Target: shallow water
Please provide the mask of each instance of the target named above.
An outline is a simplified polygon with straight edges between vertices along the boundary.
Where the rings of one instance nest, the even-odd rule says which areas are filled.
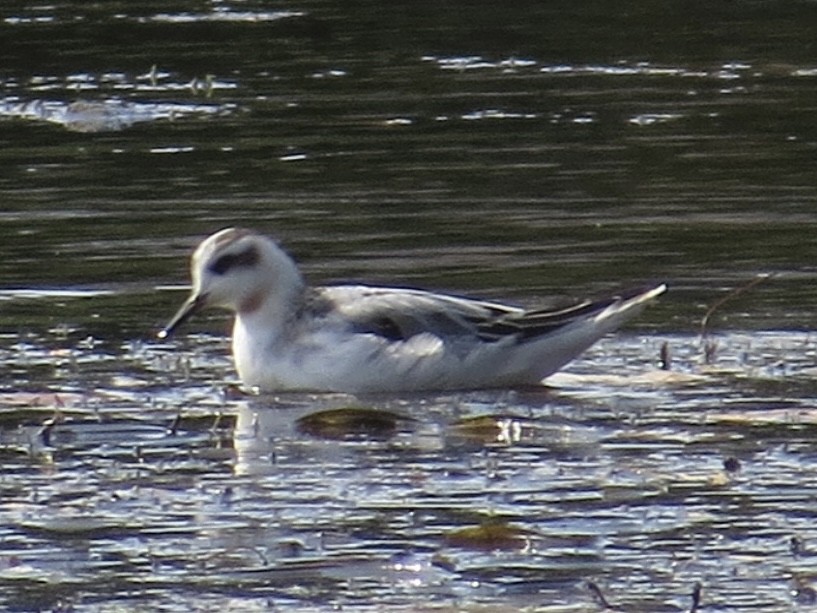
[[[10,610],[315,610],[603,610],[592,583],[610,604],[627,611],[689,611],[697,584],[704,610],[806,611],[814,605],[814,371],[815,183],[813,4],[734,2],[718,6],[686,4],[683,11],[648,3],[622,12],[619,3],[544,3],[499,9],[464,3],[331,3],[316,0],[298,5],[234,1],[49,3],[9,2],[0,9],[0,606]],[[278,235],[315,283],[344,279],[426,286],[529,304],[550,304],[661,279],[672,290],[634,324],[606,339],[539,390],[355,398],[332,395],[242,395],[228,357],[226,316],[216,312],[192,321],[172,343],[152,336],[185,297],[187,256],[201,236],[235,223]],[[326,426],[336,408],[347,420]]]

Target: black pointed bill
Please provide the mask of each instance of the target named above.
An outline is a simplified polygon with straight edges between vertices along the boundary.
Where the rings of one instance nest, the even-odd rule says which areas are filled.
[[[206,305],[206,295],[193,295],[186,301],[164,328],[157,333],[158,338],[163,339],[167,338],[172,335],[177,328],[183,324]]]

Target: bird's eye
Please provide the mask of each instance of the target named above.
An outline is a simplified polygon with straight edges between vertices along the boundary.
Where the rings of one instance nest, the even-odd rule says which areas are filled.
[[[220,256],[208,267],[210,271],[218,275],[223,275],[231,269],[238,267],[251,267],[258,263],[259,257],[258,251],[252,246],[239,253],[228,253]]]

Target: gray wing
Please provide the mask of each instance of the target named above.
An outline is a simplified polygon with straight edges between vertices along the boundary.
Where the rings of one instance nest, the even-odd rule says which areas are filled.
[[[358,332],[375,334],[391,340],[405,340],[421,333],[430,333],[440,337],[464,337],[485,342],[495,342],[511,336],[521,341],[532,339],[599,312],[617,301],[618,297],[596,302],[587,301],[566,309],[526,311],[520,308],[501,304],[411,289],[370,287],[358,285],[340,285],[316,289],[316,303],[338,313]]]

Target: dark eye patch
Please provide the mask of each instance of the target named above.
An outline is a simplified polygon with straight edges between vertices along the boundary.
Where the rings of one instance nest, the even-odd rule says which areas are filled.
[[[221,276],[231,269],[238,267],[251,267],[257,264],[259,260],[259,255],[257,250],[253,245],[241,252],[237,253],[228,253],[219,257],[208,267],[210,271]]]

